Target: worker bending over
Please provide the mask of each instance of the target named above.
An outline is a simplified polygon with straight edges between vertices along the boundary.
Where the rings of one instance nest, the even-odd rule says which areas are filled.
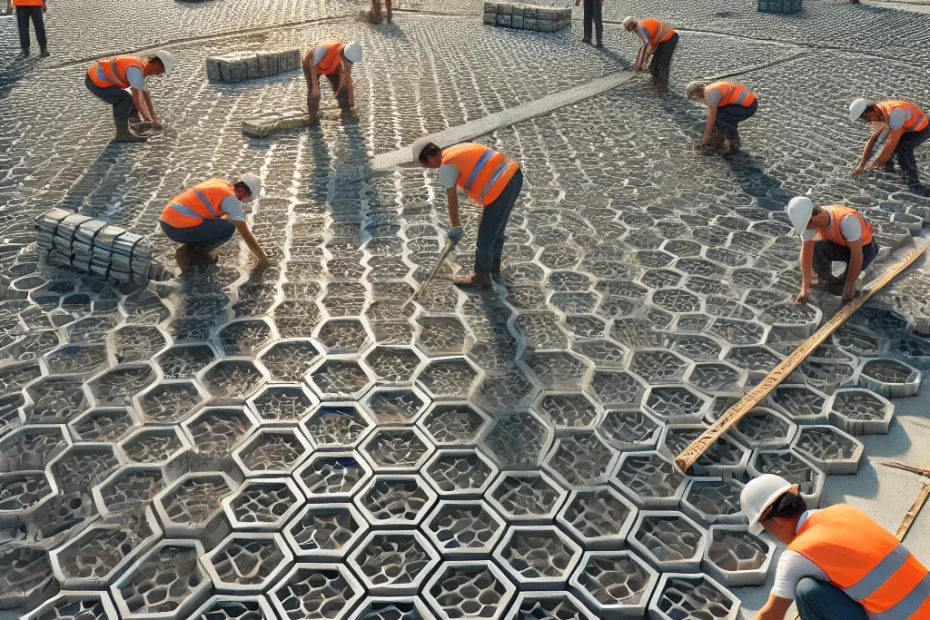
[[[173,198],[163,210],[160,217],[160,226],[165,235],[174,242],[182,244],[176,252],[176,261],[182,272],[187,270],[191,262],[214,264],[218,258],[214,250],[226,243],[237,229],[257,259],[259,266],[268,265],[268,260],[248,226],[242,204],[259,198],[262,186],[261,180],[256,174],[246,173],[235,183],[220,179],[212,178],[189,189]]]
[[[809,510],[797,486],[774,474],[764,474],[747,482],[740,496],[741,509],[749,521],[750,532],[757,535],[764,530],[788,547],[780,557],[771,593],[766,604],[756,615],[756,620],[783,620],[794,599],[801,620],[922,620],[930,617],[930,573],[895,537],[858,509],[847,505],[836,505],[820,510]]]
[[[311,125],[319,125],[320,85],[320,76],[326,76],[342,111],[343,120],[357,118],[355,110],[355,92],[351,72],[353,64],[362,61],[362,49],[359,43],[352,41],[346,44],[334,41],[324,41],[311,48],[303,59],[303,71],[308,84],[308,101],[309,121]]]
[[[624,19],[623,25],[626,30],[630,32],[636,31],[642,42],[642,48],[636,62],[635,71],[639,72],[644,69],[652,56],[650,72],[653,79],[653,85],[659,93],[667,92],[671,61],[679,40],[679,34],[664,22],[653,18],[638,20],[634,17],[630,16]]]
[[[872,134],[867,142],[860,162],[851,174],[855,177],[866,171],[882,168],[889,172],[894,172],[893,155],[897,156],[898,163],[906,176],[911,190],[920,194],[928,193],[920,183],[914,152],[915,148],[930,139],[930,120],[925,112],[915,104],[904,101],[887,101],[873,103],[861,98],[852,102],[849,107],[851,120],[871,123]],[[879,153],[872,163],[868,163],[876,143],[884,137],[884,144]]]
[[[820,282],[829,285],[843,285],[842,299],[845,303],[856,296],[856,283],[861,272],[867,268],[877,255],[878,247],[873,237],[872,225],[855,209],[840,205],[814,206],[807,197],[795,197],[787,204],[786,211],[789,219],[803,239],[800,258],[803,285],[795,303],[803,303],[810,296],[812,284],[812,270],[816,273]],[[840,276],[832,276],[832,261],[847,263],[846,272]]]
[[[477,246],[475,256],[475,272],[473,276],[455,276],[455,284],[487,288],[491,286],[491,274],[500,274],[502,253],[505,240],[505,230],[510,214],[522,188],[523,175],[519,164],[502,154],[483,145],[472,143],[460,144],[443,149],[431,142],[419,141],[413,144],[413,158],[426,168],[439,169],[439,180],[447,190],[448,211],[452,228],[448,232],[448,239],[455,245],[463,238],[463,230],[460,224],[457,188],[461,188],[469,197],[484,207],[477,236]]]
[[[131,132],[129,126],[130,118],[136,114],[144,121],[150,123],[156,128],[161,128],[161,123],[155,111],[148,89],[147,78],[163,74],[170,75],[174,64],[173,54],[164,50],[158,50],[153,57],[144,58],[125,56],[103,59],[90,67],[85,78],[85,86],[94,95],[112,106],[116,129],[115,142],[145,142],[147,138]]]
[[[746,86],[729,82],[720,81],[707,84],[703,82],[692,82],[686,86],[686,95],[691,100],[705,103],[708,109],[708,115],[703,136],[696,146],[721,146],[727,141],[727,153],[732,154],[738,153],[741,145],[738,124],[753,116],[759,107],[756,95]]]

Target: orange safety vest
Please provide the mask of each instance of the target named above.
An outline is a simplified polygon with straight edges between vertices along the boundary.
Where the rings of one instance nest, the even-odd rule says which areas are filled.
[[[484,206],[491,204],[500,194],[519,168],[519,164],[506,158],[503,154],[480,144],[463,143],[442,150],[442,165],[452,165],[459,170],[457,186],[467,193],[470,198]]]
[[[832,584],[843,590],[845,594],[862,605],[872,620],[924,620],[930,617],[930,572],[892,535],[859,510],[849,505],[836,505],[812,514],[802,525],[795,539],[787,549],[799,553],[817,565],[827,576]]]
[[[660,43],[667,41],[677,32],[664,22],[653,18],[647,18],[639,21],[639,26],[645,34],[648,45],[654,48]]]
[[[16,7],[40,6],[44,6],[45,0],[13,0],[13,6]]]
[[[316,66],[318,75],[331,75],[336,74],[341,66],[341,54],[346,44],[334,41],[328,41],[318,44],[318,46],[328,46],[325,54],[323,58]]]
[[[752,103],[756,101],[756,96],[746,87],[742,85],[728,82],[721,81],[710,84],[705,88],[705,99],[707,90],[718,89],[721,91],[722,95],[718,108],[730,105],[740,105],[744,107],[749,107]]]
[[[858,211],[852,208],[841,205],[832,205],[821,208],[831,213],[832,217],[831,225],[827,228],[818,230],[820,234],[823,238],[845,247],[849,244],[842,235],[840,223],[843,218],[848,215],[855,216],[860,222],[862,229],[862,239],[863,245],[867,245],[873,241],[873,227]]]
[[[175,197],[163,210],[160,217],[161,221],[177,228],[189,228],[197,226],[207,220],[221,219],[224,214],[220,204],[224,198],[235,195],[233,183],[222,179],[212,178],[189,189]]]
[[[103,88],[114,87],[124,89],[130,86],[126,76],[126,71],[131,67],[136,67],[143,70],[143,63],[141,59],[137,57],[125,56],[127,57],[118,57],[101,60],[89,68],[88,74],[93,82],[98,86]]]
[[[910,118],[901,129],[902,132],[918,132],[923,130],[930,124],[930,120],[920,107],[912,103],[904,101],[891,100],[878,103],[876,106],[882,114],[884,122],[888,124],[892,112],[897,109],[905,109],[911,112]]]

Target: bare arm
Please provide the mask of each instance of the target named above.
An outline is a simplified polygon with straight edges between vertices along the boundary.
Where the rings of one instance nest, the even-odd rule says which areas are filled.
[[[765,605],[756,615],[755,620],[784,620],[786,614],[792,603],[792,599],[783,598],[771,595]]]
[[[459,215],[459,210],[457,190],[456,186],[447,190],[447,195],[448,209],[451,227],[458,228],[461,226]]]
[[[856,282],[862,270],[863,260],[863,243],[861,237],[859,240],[847,242],[850,252],[850,260],[847,271],[847,277],[842,296],[843,301],[849,301],[856,295]]]
[[[865,167],[872,152],[875,143],[878,139],[884,127],[882,127],[872,133],[864,148],[860,162],[854,170],[854,175],[862,171]]]
[[[151,122],[157,123],[160,122],[155,111],[154,105],[150,95],[147,91],[142,93],[142,98],[149,112]]]
[[[149,122],[153,121],[153,117],[148,107],[144,92],[135,88],[130,88],[133,100],[133,104],[138,111],[142,120]]]
[[[899,142],[904,132],[901,129],[897,130],[891,131],[881,151],[873,163],[866,168],[868,169],[874,169],[882,167],[889,161],[890,161]]]
[[[807,300],[811,292],[812,284],[812,274],[813,252],[815,240],[803,242],[800,254],[800,263],[802,275],[802,282],[801,291],[795,301],[797,305]]]
[[[251,251],[258,259],[258,265],[264,265],[269,263],[268,259],[250,230],[247,223],[244,221],[235,221],[234,224],[236,228],[245,241]]]
[[[352,79],[351,66],[344,62],[343,66],[345,86],[347,89],[350,107],[355,108],[355,95],[354,84]]]
[[[312,48],[308,53],[305,59],[306,64],[308,65],[310,93],[312,97],[320,97],[319,82],[319,78],[316,65],[313,61],[313,56],[316,48]]]
[[[708,141],[714,129],[718,110],[716,106],[712,107],[708,106],[708,115],[703,136],[699,144],[700,146],[704,146]]]

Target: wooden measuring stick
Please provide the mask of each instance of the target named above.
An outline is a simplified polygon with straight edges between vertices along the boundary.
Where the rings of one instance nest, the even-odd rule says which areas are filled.
[[[712,425],[675,458],[675,462],[682,471],[687,472],[693,465],[714,443],[718,439],[737,424],[739,420],[753,409],[835,331],[842,325],[867,301],[885,285],[893,279],[926,251],[930,241],[924,241],[911,250],[859,296],[839,309],[836,314],[767,375],[763,381],[744,395],[738,402],[731,407]]]

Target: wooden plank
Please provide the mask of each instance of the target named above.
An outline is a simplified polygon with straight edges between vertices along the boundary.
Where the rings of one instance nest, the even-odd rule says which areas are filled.
[[[909,531],[917,516],[930,497],[930,484],[922,484],[916,500],[906,514],[901,524],[896,532],[896,536],[899,541],[903,541]]]
[[[738,423],[740,419],[757,406],[767,395],[793,372],[819,346],[877,292],[909,266],[927,250],[930,241],[924,241],[910,251],[856,298],[842,307],[806,341],[770,372],[763,381],[748,392],[682,452],[676,457],[675,462],[682,471],[687,472],[693,465],[717,440]]]

